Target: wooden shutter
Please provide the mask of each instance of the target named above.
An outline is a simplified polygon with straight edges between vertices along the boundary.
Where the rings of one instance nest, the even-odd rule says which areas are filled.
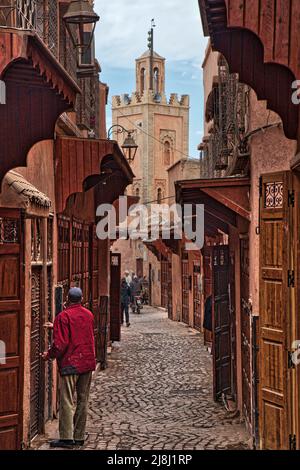
[[[202,308],[202,304],[201,299],[202,301],[201,282],[201,262],[199,261],[194,261],[193,266],[193,302],[194,324],[194,328],[200,331],[201,329],[201,321],[202,317],[201,314]]]
[[[215,246],[213,249],[213,310],[212,314],[213,336],[213,352],[214,374],[214,396],[215,400],[219,400],[222,396],[231,393],[231,330],[229,292],[229,246]]]
[[[111,273],[110,296],[110,337],[111,341],[120,341],[121,337],[121,300],[120,296],[121,280],[121,254],[111,253]]]
[[[291,290],[288,285],[288,276],[290,267],[290,222],[289,191],[291,187],[291,181],[290,171],[274,174],[264,175],[261,180],[260,217],[260,367],[259,393],[260,432],[260,444],[262,449],[289,449],[289,437],[291,430],[290,403],[290,375],[288,367],[288,351],[291,346],[289,330],[291,322],[290,307],[290,294]]]
[[[173,295],[172,276],[172,255],[169,256],[168,269],[168,317],[169,319],[173,319]]]
[[[161,306],[166,309],[168,309],[168,291],[169,287],[168,282],[168,270],[169,268],[168,263],[169,265],[168,260],[163,258],[161,261]]]
[[[0,450],[13,450],[21,448],[22,436],[22,410],[23,388],[24,310],[24,285],[23,258],[23,244],[20,211],[0,209],[0,329],[0,340],[6,344],[6,364],[0,364]]]
[[[190,283],[189,268],[188,253],[183,251],[182,256],[182,260],[181,264],[182,272],[182,321],[187,324],[189,324],[189,303]]]

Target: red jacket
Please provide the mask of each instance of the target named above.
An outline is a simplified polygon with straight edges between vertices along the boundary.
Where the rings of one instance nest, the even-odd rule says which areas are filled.
[[[58,364],[61,375],[68,375],[81,374],[94,371],[96,367],[95,352],[94,329],[94,316],[90,311],[77,304],[67,308],[57,316],[54,322],[53,337],[53,343],[48,353],[48,358],[57,359]]]

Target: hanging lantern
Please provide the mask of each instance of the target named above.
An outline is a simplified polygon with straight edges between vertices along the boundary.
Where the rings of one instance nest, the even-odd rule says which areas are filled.
[[[64,23],[69,33],[74,45],[80,52],[82,55],[90,47],[92,42],[96,25],[100,18],[94,11],[92,5],[86,0],[75,0],[70,2],[68,9],[63,18]]]
[[[138,148],[138,146],[135,141],[132,135],[132,132],[129,131],[126,137],[122,146],[122,148],[124,151],[124,153],[129,163],[131,163],[134,161]]]

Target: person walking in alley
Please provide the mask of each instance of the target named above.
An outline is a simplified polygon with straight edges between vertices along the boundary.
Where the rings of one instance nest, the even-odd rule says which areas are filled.
[[[131,276],[129,271],[127,269],[124,273],[124,277],[128,285],[130,286],[130,285],[132,281],[132,276]]]
[[[131,300],[131,296],[132,296],[131,290],[125,278],[122,278],[121,283],[121,324],[124,324],[124,315],[125,313],[126,324],[128,328],[130,326],[129,315],[129,305]]]
[[[84,444],[84,440],[87,416],[88,403],[92,374],[96,367],[94,333],[94,317],[92,313],[81,305],[82,299],[82,292],[80,288],[75,287],[70,289],[68,296],[68,305],[56,318],[53,327],[53,342],[49,351],[42,354],[43,360],[57,359],[60,375],[59,439],[50,442],[50,447],[72,448],[74,445],[81,446]],[[74,401],[75,391],[77,395],[76,409],[74,414]]]

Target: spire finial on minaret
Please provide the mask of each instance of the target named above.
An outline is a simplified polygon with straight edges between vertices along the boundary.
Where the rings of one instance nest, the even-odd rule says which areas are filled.
[[[148,33],[148,47],[150,51],[150,90],[153,90],[153,65],[154,45],[154,28],[156,27],[154,18],[151,21],[151,28],[149,32]]]

